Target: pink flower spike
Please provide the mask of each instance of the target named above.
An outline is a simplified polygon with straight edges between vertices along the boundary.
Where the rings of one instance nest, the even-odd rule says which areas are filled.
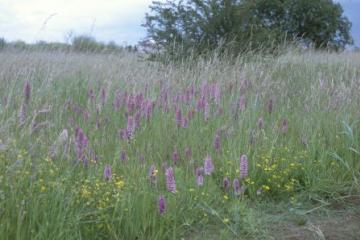
[[[200,167],[196,169],[196,181],[198,186],[203,186],[204,182],[204,175],[203,177],[204,169],[201,167]]]
[[[248,175],[248,159],[246,155],[245,154],[241,156],[240,161],[240,178],[243,179],[247,177]]]
[[[204,171],[205,175],[212,175],[210,174],[214,171],[214,167],[211,156],[209,155],[207,155],[204,161]]]
[[[29,81],[26,81],[24,87],[24,100],[25,104],[29,104],[31,95],[31,87]]]
[[[230,186],[230,181],[228,177],[224,177],[223,182],[223,187],[224,189],[228,189]]]
[[[174,174],[172,167],[168,167],[170,168],[167,168],[165,173],[166,177],[166,183],[167,189],[169,192],[176,193],[176,184]]]
[[[174,150],[174,152],[172,154],[172,158],[174,165],[176,165],[179,159],[179,156],[176,150]]]
[[[100,97],[102,106],[103,105],[105,105],[107,98],[107,93],[105,88],[102,88],[101,90]]]
[[[128,140],[132,139],[134,137],[135,127],[136,127],[135,124],[134,118],[132,116],[128,116],[127,123],[126,133]]]
[[[221,146],[221,138],[219,134],[216,134],[215,137],[213,145],[214,145],[214,148],[216,152],[220,152]]]
[[[181,127],[183,123],[183,119],[181,109],[177,108],[176,111],[175,116],[176,114],[175,118],[176,116],[176,123],[177,127]]]
[[[111,171],[111,166],[109,165],[105,165],[104,172],[104,176],[105,180],[109,181],[110,179],[111,181],[112,169]]]
[[[233,187],[235,196],[239,196],[241,194],[240,183],[238,179],[236,177],[233,182]]]
[[[163,215],[166,211],[166,201],[164,196],[162,195],[160,195],[158,201],[158,210],[160,215]]]
[[[209,120],[210,116],[210,109],[211,111],[210,106],[210,104],[206,101],[205,100],[204,111],[204,120],[207,121]]]

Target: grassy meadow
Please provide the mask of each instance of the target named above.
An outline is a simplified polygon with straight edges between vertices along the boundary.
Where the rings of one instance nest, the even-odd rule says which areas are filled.
[[[290,52],[279,56],[244,55],[230,61],[215,54],[209,58],[167,64],[146,61],[142,55],[134,53],[110,54],[90,54],[37,51],[33,52],[0,52],[0,239],[8,240],[21,239],[196,239],[359,239],[360,215],[360,54],[349,52],[340,53]]]

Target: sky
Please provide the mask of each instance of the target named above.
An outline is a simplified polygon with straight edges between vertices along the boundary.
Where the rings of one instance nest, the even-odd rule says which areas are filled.
[[[84,34],[90,35],[101,41],[105,42],[114,41],[119,44],[135,44],[146,36],[146,30],[140,25],[144,22],[144,17],[152,0],[0,0],[0,37],[4,37],[7,41],[23,40],[29,43],[41,40],[64,42],[68,41],[70,36]],[[360,47],[360,0],[336,0],[342,4],[346,15],[353,24],[352,32],[356,45]]]

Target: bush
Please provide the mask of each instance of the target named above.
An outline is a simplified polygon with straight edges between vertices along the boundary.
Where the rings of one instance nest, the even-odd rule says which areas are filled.
[[[72,43],[73,50],[83,52],[98,52],[104,49],[105,48],[104,44],[98,42],[92,37],[84,35],[80,36],[78,36],[73,38]]]

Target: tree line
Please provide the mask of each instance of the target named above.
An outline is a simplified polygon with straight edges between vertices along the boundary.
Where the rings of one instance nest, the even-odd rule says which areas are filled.
[[[98,41],[93,37],[85,35],[79,35],[81,36],[76,36],[71,39],[70,43],[53,42],[39,41],[35,43],[27,43],[23,41],[19,40],[17,41],[7,42],[4,38],[0,38],[0,50],[4,49],[27,50],[36,50],[59,51],[63,51],[68,52],[70,51],[88,53],[113,53],[125,51],[133,52],[137,52],[138,50],[137,46],[128,45],[126,46],[121,46],[112,41],[105,43]]]

